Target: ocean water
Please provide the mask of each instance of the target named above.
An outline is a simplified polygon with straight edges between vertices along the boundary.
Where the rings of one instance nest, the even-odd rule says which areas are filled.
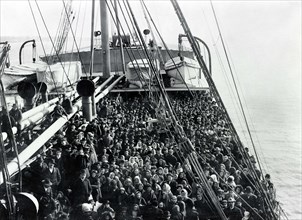
[[[251,127],[252,134],[256,144],[256,149],[261,162],[263,172],[271,174],[272,180],[277,190],[277,197],[290,220],[297,220],[302,219],[301,186],[301,105],[301,78],[300,73],[295,74],[286,73],[281,76],[276,77],[274,72],[267,72],[264,78],[261,72],[254,71],[252,75],[245,75],[239,85],[244,96],[243,102]],[[218,70],[213,76],[224,102],[242,140],[250,148],[250,152],[254,153],[248,140],[247,132],[243,125],[243,121],[238,116],[239,114],[235,107],[234,101],[234,97],[230,96],[225,77]],[[18,64],[18,50],[23,40],[17,39],[11,42],[12,48],[10,56],[12,64]],[[31,54],[30,47],[27,47],[25,53],[25,61],[29,62]],[[41,47],[39,53],[42,54]]]
[[[255,143],[257,153],[260,159],[261,165],[263,172],[271,174],[272,180],[277,190],[277,198],[288,216],[292,220],[298,220],[302,219],[302,214],[301,191],[302,187],[301,154],[301,77],[299,71],[295,76],[285,73],[281,78],[274,76],[273,72],[267,77],[271,80],[261,80],[263,77],[255,71],[252,77],[242,76],[245,80],[241,81],[240,85],[244,94],[244,106],[248,119],[253,139]],[[249,140],[247,142],[248,136],[243,121],[238,119],[238,111],[234,111],[234,99],[226,93],[227,90],[222,75],[217,75],[216,81],[221,94],[242,141],[249,147],[250,152],[255,154]]]

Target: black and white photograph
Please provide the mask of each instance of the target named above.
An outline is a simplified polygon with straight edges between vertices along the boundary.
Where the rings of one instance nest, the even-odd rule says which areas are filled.
[[[302,123],[301,119],[302,7],[302,0],[82,0],[0,0],[0,220],[302,220]]]

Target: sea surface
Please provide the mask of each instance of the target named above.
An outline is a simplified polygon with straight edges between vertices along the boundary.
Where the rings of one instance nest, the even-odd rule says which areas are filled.
[[[282,75],[276,76],[274,71],[270,72],[266,72],[264,77],[262,72],[253,71],[253,74],[246,75],[238,78],[243,78],[238,85],[240,89],[242,100],[255,144],[257,153],[260,159],[263,172],[271,174],[272,180],[277,190],[277,198],[290,219],[293,220],[302,220],[301,185],[301,132],[301,76],[299,72],[295,73],[284,72]],[[248,140],[248,135],[242,119],[239,112],[235,107],[237,105],[233,97],[229,95],[229,89],[226,85],[225,75],[218,71],[212,74],[224,102],[242,140],[249,148],[251,153],[254,154],[253,148]],[[15,39],[11,42],[12,48],[10,56],[12,64],[18,64],[18,51],[23,40]],[[27,46],[25,54],[31,56],[30,47]],[[26,62],[30,62],[30,58],[24,57]]]

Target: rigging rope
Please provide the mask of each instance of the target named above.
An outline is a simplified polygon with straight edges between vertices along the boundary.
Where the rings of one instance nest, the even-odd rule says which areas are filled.
[[[180,139],[184,140],[188,145],[187,146],[188,150],[195,149],[187,138],[184,138],[185,136],[184,132],[182,128],[178,123],[176,119],[167,96],[166,92],[162,86],[161,82],[156,74],[156,70],[153,63],[151,61],[151,69],[155,75],[155,78],[158,84],[161,94],[162,94],[170,116],[175,126],[176,134],[178,134]],[[212,197],[210,196],[213,203],[219,213],[221,218],[226,220],[226,217],[221,207],[217,202],[217,197]],[[128,0],[126,0],[127,4],[134,22],[140,38],[143,39],[140,29],[135,18],[132,10]],[[146,42],[142,41],[143,44],[142,44],[145,49],[147,48],[145,43]],[[150,59],[150,57],[147,53],[147,58]],[[209,191],[208,193],[214,193],[210,191]]]
[[[173,5],[177,15],[185,32],[187,33],[189,41],[196,56],[199,63],[203,69],[204,75],[207,80],[210,87],[210,91],[213,93],[214,97],[217,101],[217,103],[221,108],[221,109],[226,116],[232,131],[235,135],[236,141],[239,145],[239,149],[245,153],[242,155],[246,155],[248,153],[243,151],[243,146],[238,135],[234,126],[229,116],[223,103],[216,87],[207,69],[203,59],[202,58],[198,52],[198,49],[195,42],[192,34],[188,26],[180,8],[176,0],[171,0],[172,5]],[[255,180],[256,179],[257,179],[259,183],[260,181],[257,175],[252,166],[249,167],[254,171]],[[269,206],[274,217],[276,220],[276,218],[270,203],[268,203],[268,207]],[[246,156],[247,162],[251,165],[251,163],[250,158]],[[263,189],[262,190],[264,199],[266,196]],[[261,185],[260,188],[262,188]]]
[[[170,59],[172,60],[174,66],[176,66],[176,64],[170,52],[169,53],[169,49],[163,38],[158,29],[147,7],[144,2],[143,0],[142,2],[146,10],[153,25],[156,31],[156,32],[160,38],[162,43],[163,43],[164,47],[166,50]],[[179,70],[180,69],[177,69],[177,73],[179,74],[187,89],[190,93],[192,97],[194,97],[194,93],[192,92],[188,86]]]
[[[59,95],[56,83],[53,77],[50,65],[49,64],[48,59],[44,45],[39,29],[37,23],[33,10],[32,6],[30,2],[30,0],[28,0],[29,5],[31,12],[31,13],[33,17],[36,29],[38,33],[39,37],[42,47],[44,54],[46,58],[46,62],[51,74],[52,79],[54,83],[55,89],[56,92],[58,96],[59,96]]]
[[[85,68],[85,66],[80,52],[79,47],[77,44],[76,37],[75,39],[75,34],[72,27],[71,22],[69,18],[70,17],[67,17],[71,32],[72,33],[73,41],[76,47],[78,55],[79,55],[79,58],[85,74],[87,78],[88,76],[88,74]],[[66,15],[68,13],[66,7],[64,0],[62,0],[64,7]],[[86,9],[86,4],[85,6],[85,11]],[[82,36],[81,34],[81,38],[82,40]],[[86,16],[86,13],[85,14]],[[82,32],[83,34],[83,31]]]
[[[220,28],[215,11],[212,1],[209,2],[211,2],[211,6],[214,16],[216,24],[223,47],[224,52],[227,60],[228,65],[232,78],[235,89],[240,106],[240,110],[241,109],[248,132],[256,157],[258,164],[259,164],[259,168],[261,172],[261,173],[264,180],[262,169],[259,160],[254,142],[252,136],[248,123],[241,99],[234,76],[232,68],[230,62],[229,58],[223,38]]]
[[[73,88],[73,86],[70,80],[68,75],[65,70],[65,68],[62,62],[58,52],[57,49],[56,49],[53,41],[49,31],[48,29],[45,21],[39,6],[37,0],[35,0],[36,5],[38,9],[39,13],[45,28],[47,32],[49,38],[53,47],[57,57],[62,67],[63,71],[66,76],[69,83],[72,88]],[[51,74],[53,74],[52,71]]]
[[[239,92],[237,86],[234,76],[233,71],[231,66],[230,61],[228,54],[226,50],[226,46],[224,42],[220,27],[218,21],[215,11],[212,1],[210,2],[211,6],[214,16],[215,20],[223,47],[224,52],[227,60],[228,65],[232,78],[235,89],[240,106],[244,119],[247,129],[255,154],[258,165],[260,169],[262,178],[264,179],[263,172],[262,170],[260,161],[257,153],[256,148],[247,119],[243,106]],[[265,192],[263,192],[264,196],[268,201],[267,205],[268,205],[272,213],[274,218],[277,219],[276,215],[273,210],[272,205],[266,195]],[[260,181],[259,177],[256,175],[255,174],[256,179],[257,179]],[[261,188],[262,188],[261,184],[260,187]],[[264,191],[263,188],[262,191]]]

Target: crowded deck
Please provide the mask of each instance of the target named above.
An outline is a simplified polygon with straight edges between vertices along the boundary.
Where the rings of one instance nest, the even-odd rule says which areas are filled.
[[[160,116],[155,105],[150,103],[147,93],[142,92],[124,93],[114,92],[103,98],[97,105],[97,117],[89,123],[81,115],[77,114],[39,151],[34,160],[22,173],[23,181],[23,192],[28,192],[34,195],[39,203],[39,219],[114,219],[118,220],[137,219],[220,219],[215,210],[204,187],[198,183],[197,178],[184,154],[175,139],[169,119]],[[226,216],[230,219],[267,219],[264,211],[269,208],[264,205],[263,198],[255,185],[255,181],[246,163],[242,154],[233,138],[228,126],[215,101],[207,90],[194,92],[195,98],[191,97],[188,92],[180,91],[170,92],[169,97],[176,115],[179,119],[187,136],[193,144],[201,166],[209,184],[215,193]],[[272,202],[276,203],[274,195],[274,187],[268,174],[262,180],[262,184]],[[18,145],[28,145],[33,140],[28,138],[28,133],[24,132],[17,140]],[[47,123],[51,124],[53,119],[49,118]],[[253,167],[257,170],[256,162]],[[249,154],[247,148],[245,153]]]

